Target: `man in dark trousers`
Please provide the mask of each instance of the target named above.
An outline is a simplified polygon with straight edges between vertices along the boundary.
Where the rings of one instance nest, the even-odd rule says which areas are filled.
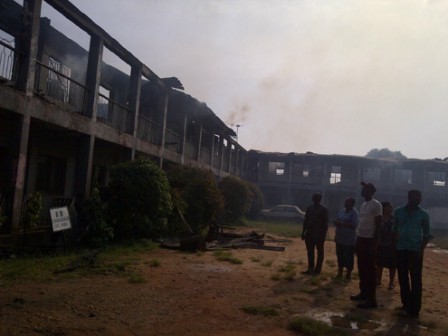
[[[394,223],[393,230],[396,244],[397,256],[397,266],[400,289],[402,308],[409,317],[418,318],[421,307],[422,295],[422,275],[423,253],[428,242],[432,237],[430,230],[430,220],[428,212],[419,206],[423,197],[419,190],[410,190],[408,193],[408,200],[407,205],[396,209],[394,215]]]
[[[377,307],[376,294],[376,253],[378,241],[379,230],[382,219],[382,206],[380,202],[373,198],[376,191],[375,186],[371,183],[361,182],[362,187],[361,194],[364,200],[360,208],[359,223],[357,229],[357,235],[355,249],[357,257],[357,261],[359,280],[360,293],[356,295],[350,296],[351,300],[362,301],[356,307],[367,309]]]
[[[324,258],[324,244],[328,228],[328,220],[329,222],[328,210],[325,206],[321,205],[321,201],[322,197],[320,193],[315,193],[312,197],[313,204],[306,209],[305,217],[303,225],[302,240],[305,240],[307,250],[308,264],[308,269],[302,274],[316,275],[320,273],[321,271]],[[317,251],[317,260],[315,264],[315,248]]]

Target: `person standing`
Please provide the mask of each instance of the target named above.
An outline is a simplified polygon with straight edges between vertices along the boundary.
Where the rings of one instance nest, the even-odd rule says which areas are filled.
[[[355,248],[355,252],[357,256],[357,262],[359,277],[359,283],[360,293],[356,295],[352,295],[349,299],[362,302],[358,303],[357,307],[365,309],[373,308],[377,308],[376,293],[376,268],[375,257],[377,246],[379,230],[382,218],[382,206],[380,202],[373,198],[377,188],[371,183],[361,182],[362,187],[361,194],[364,200],[360,208],[359,224],[357,228],[357,235]]]
[[[307,252],[308,264],[308,269],[302,274],[316,275],[320,273],[321,271],[324,258],[324,244],[328,228],[328,209],[320,203],[322,198],[321,193],[315,193],[312,197],[313,204],[306,209],[302,233],[302,240],[305,240]],[[315,264],[315,250],[317,250],[317,259]]]
[[[336,252],[338,265],[338,273],[336,277],[340,280],[343,276],[343,269],[346,268],[346,274],[345,278],[350,281],[351,277],[351,274],[354,267],[354,259],[356,235],[356,227],[358,226],[359,218],[359,214],[355,207],[355,200],[349,196],[344,203],[344,209],[340,210],[336,220],[333,222],[336,228],[335,233]]]
[[[419,206],[423,197],[419,190],[410,190],[408,193],[408,200],[407,205],[396,209],[394,213],[394,221],[393,230],[396,243],[397,257],[397,266],[401,301],[403,305],[401,308],[405,311],[407,315],[413,318],[418,318],[421,309],[422,295],[422,276],[423,256],[424,250],[428,242],[432,237],[430,230],[430,220],[428,212]]]
[[[381,203],[383,210],[382,221],[379,234],[377,257],[376,263],[377,269],[377,287],[381,286],[382,279],[383,269],[388,267],[389,271],[389,282],[388,289],[393,291],[394,287],[394,282],[396,271],[396,255],[395,248],[393,242],[393,235],[392,231],[393,225],[393,214],[392,216],[394,210],[392,204],[386,201]]]

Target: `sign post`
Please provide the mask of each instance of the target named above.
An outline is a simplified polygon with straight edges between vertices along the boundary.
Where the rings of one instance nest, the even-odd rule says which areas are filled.
[[[61,232],[63,240],[64,248],[66,248],[66,243],[65,238],[64,231],[71,228],[71,224],[70,217],[68,209],[68,207],[57,207],[59,208],[54,208],[50,209],[50,215],[52,223],[52,226],[53,232]]]

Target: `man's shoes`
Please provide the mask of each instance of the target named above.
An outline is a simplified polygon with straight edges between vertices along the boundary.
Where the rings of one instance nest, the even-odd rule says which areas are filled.
[[[403,305],[401,306],[397,306],[399,307],[394,308],[394,310],[401,311],[406,311],[407,310],[405,306]]]
[[[376,301],[366,300],[367,301],[358,304],[357,307],[363,309],[368,309],[377,308],[377,304]]]
[[[368,298],[364,295],[360,293],[360,294],[350,296],[350,300],[357,301],[363,301],[367,299]]]
[[[413,313],[405,310],[401,307],[400,307],[401,309],[396,308],[398,311],[396,315],[400,317],[416,319],[420,318],[419,317],[419,313]]]
[[[315,272],[311,269],[309,269],[306,271],[301,272],[301,274],[308,275],[313,275],[314,273]]]

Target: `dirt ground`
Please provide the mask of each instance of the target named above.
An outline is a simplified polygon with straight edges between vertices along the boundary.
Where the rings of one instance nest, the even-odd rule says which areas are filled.
[[[251,249],[231,250],[232,255],[243,262],[238,264],[217,260],[212,251],[197,254],[161,249],[144,254],[138,264],[145,281],[140,283],[130,283],[128,278],[116,275],[92,276],[74,280],[60,280],[49,283],[18,283],[12,287],[0,287],[0,335],[65,335],[69,336],[90,335],[171,335],[232,335],[239,336],[258,335],[298,335],[287,328],[288,322],[295,317],[308,316],[340,326],[349,335],[448,335],[447,303],[448,277],[448,253],[433,247],[426,249],[424,264],[424,281],[423,304],[420,320],[416,321],[400,316],[394,308],[400,305],[398,283],[393,291],[386,288],[387,272],[383,277],[383,285],[377,292],[379,308],[365,311],[356,308],[349,296],[357,293],[358,283],[356,274],[351,282],[333,280],[336,270],[335,244],[329,240],[326,244],[326,254],[323,272],[317,277],[302,275],[306,260],[304,243],[299,239],[292,239],[281,243],[273,242],[268,243],[287,247],[284,252],[279,252]],[[278,316],[266,316],[245,312],[249,306],[278,312]],[[285,265],[295,266],[295,277],[286,280]],[[158,260],[159,266],[154,268],[153,260]]]

